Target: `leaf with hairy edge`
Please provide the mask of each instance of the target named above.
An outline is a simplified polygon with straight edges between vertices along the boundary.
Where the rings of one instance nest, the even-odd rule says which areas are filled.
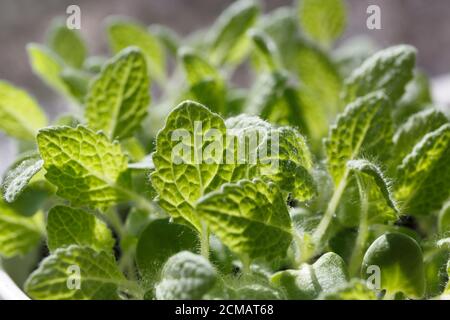
[[[108,34],[110,47],[114,53],[116,53],[130,46],[135,46],[141,49],[146,57],[149,71],[151,77],[161,83],[165,78],[165,66],[166,64],[164,51],[158,39],[142,26],[138,24],[131,22],[117,20],[113,20],[108,23]]]
[[[19,139],[30,140],[30,141],[34,140],[36,132],[41,128],[47,126],[47,118],[35,100],[23,90],[13,86],[7,82],[0,80],[0,131],[3,131],[7,134]]]
[[[104,251],[98,252],[88,247],[82,247],[73,245],[66,248],[58,249],[51,255],[44,259],[37,270],[32,273],[25,283],[25,292],[31,297],[35,299],[69,300],[94,299],[100,300],[105,299],[119,299],[118,290],[121,285],[127,281],[119,270],[113,255]],[[75,280],[80,280],[80,288],[75,290],[69,286]],[[77,276],[74,270],[80,271],[79,278]]]
[[[251,28],[255,23],[260,11],[258,4],[254,1],[242,0],[234,3],[223,12],[211,30],[209,36],[211,61],[218,64],[231,63],[238,63],[246,53],[249,46],[249,40],[246,35],[247,30]]]
[[[137,48],[127,48],[121,52],[104,66],[101,73],[92,83],[90,87],[86,103],[86,117],[89,127],[95,130],[102,130],[112,139],[117,138],[121,139],[131,137],[136,130],[140,127],[141,121],[145,118],[150,101],[149,90],[149,82],[145,58],[141,51]]]
[[[300,25],[304,31],[306,33],[313,39],[327,46],[331,45],[334,40],[339,37],[344,30],[346,25],[346,8],[344,0],[299,0],[299,17]]]
[[[364,281],[355,279],[353,279],[350,282],[330,292],[326,292],[320,295],[319,298],[321,300],[377,300],[377,295],[376,291],[369,289]]]
[[[203,257],[187,251],[183,251],[169,258],[163,269],[161,282],[157,284],[155,288],[156,294],[156,298],[160,300],[196,300],[200,299],[209,291],[213,288],[218,278],[217,273],[209,261]]]
[[[17,198],[27,186],[31,179],[39,172],[40,172],[43,166],[43,161],[40,157],[36,155],[31,156],[26,158],[22,161],[7,171],[2,185],[4,193],[4,199],[8,202],[14,202]]]
[[[224,184],[220,190],[208,194],[200,199],[196,206],[197,213],[209,226],[213,233],[217,235],[231,250],[239,254],[253,258],[263,257],[269,260],[284,255],[292,240],[291,225],[288,210],[278,187],[273,182],[266,183],[259,179],[252,180],[242,180],[234,184]]]
[[[416,145],[411,153],[405,157],[402,163],[398,168],[398,183],[395,188],[396,198],[402,202],[402,207],[404,211],[410,214],[422,215],[429,214],[433,211],[440,209],[444,201],[446,201],[450,195],[450,168],[448,164],[450,157],[450,124],[447,123],[431,133],[426,134],[420,142]]]
[[[415,65],[416,53],[416,49],[410,46],[404,45],[399,45],[379,51],[369,58],[346,79],[343,97],[346,102],[350,102],[357,98],[378,90],[384,90],[385,92],[394,103],[404,94],[406,85],[413,77],[413,70]]]
[[[390,113],[391,109],[391,105],[389,100],[382,92],[376,92],[358,99],[347,106],[343,114],[339,115],[335,124],[331,127],[329,135],[325,142],[327,158],[328,168],[335,184],[338,185],[348,175],[347,162],[361,157],[362,155],[369,156],[379,155],[388,152],[391,139],[392,139],[392,121]]]
[[[366,160],[351,160],[347,163],[347,167],[353,172],[357,173],[363,180],[366,194],[367,192],[368,202],[369,200],[368,219],[372,225],[378,221],[382,222],[389,221],[393,221],[397,220],[399,211],[396,202],[393,197],[393,193],[390,186],[390,182],[385,177],[381,170],[374,164]]]
[[[50,48],[68,65],[74,68],[80,69],[82,67],[87,55],[87,51],[86,46],[78,31],[67,27],[64,20],[56,20],[53,24],[49,32],[47,41]]]
[[[394,144],[394,155],[400,161],[405,158],[405,156],[411,152],[416,144],[428,133],[437,129],[444,124],[449,122],[443,113],[433,108],[430,108],[413,115],[397,130],[393,138]]]
[[[64,206],[56,206],[49,211],[47,219],[47,226],[48,246],[51,252],[59,248],[66,247],[71,245],[88,246],[97,251],[102,251],[111,252],[115,242],[111,232],[105,224],[93,215],[83,210]]]
[[[44,226],[43,215],[42,213],[38,213],[31,217],[25,217],[16,211],[0,199],[0,255],[8,258],[18,255],[23,255],[27,253],[38,244],[42,237]]]
[[[44,167],[47,171],[45,177],[53,184],[58,187],[57,194],[71,201],[73,205],[88,206],[103,209],[117,202],[126,198],[127,190],[119,186],[119,180],[122,174],[127,168],[127,158],[122,152],[120,146],[117,142],[110,142],[104,134],[94,132],[82,126],[75,128],[64,127],[52,127],[41,130],[37,137],[39,151],[44,162]]]

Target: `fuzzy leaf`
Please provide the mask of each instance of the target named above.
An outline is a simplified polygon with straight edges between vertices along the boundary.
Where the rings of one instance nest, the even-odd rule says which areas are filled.
[[[413,47],[405,45],[400,45],[381,50],[369,58],[346,79],[344,91],[344,101],[350,102],[357,98],[378,90],[383,90],[394,103],[404,94],[406,85],[413,77],[413,69],[415,65],[416,51]]]
[[[44,167],[47,171],[45,176],[51,183],[58,187],[57,194],[71,201],[73,205],[88,206],[103,209],[124,199],[125,189],[119,186],[119,180],[122,174],[127,168],[127,160],[121,149],[119,144],[110,142],[104,134],[94,132],[82,126],[76,128],[66,127],[51,127],[40,131],[37,137],[39,151],[44,162]]]
[[[112,254],[104,252],[98,252],[88,247],[82,247],[73,245],[66,248],[58,249],[51,255],[45,258],[41,263],[38,269],[33,272],[25,283],[25,290],[28,295],[35,299],[70,300],[76,300],[93,299],[104,300],[119,299],[118,292],[119,285],[126,281],[123,275],[119,270]],[[80,289],[70,288],[75,279],[80,281]],[[80,272],[79,278],[75,272],[77,267]]]
[[[156,285],[156,298],[160,300],[194,300],[201,299],[208,291],[212,289],[216,282],[217,278],[217,273],[208,260],[203,257],[187,251],[183,251],[169,258],[163,269],[161,282]]]
[[[97,251],[102,251],[111,252],[115,242],[111,232],[105,224],[93,215],[83,210],[62,206],[56,206],[49,211],[47,219],[47,226],[48,246],[51,252],[54,252],[56,249],[72,245],[87,246]]]
[[[358,280],[354,279],[350,282],[342,286],[331,292],[326,292],[320,295],[318,299],[325,300],[377,300],[377,296],[375,291],[368,288],[365,282]]]
[[[136,48],[127,48],[121,52],[104,66],[101,73],[93,82],[90,87],[86,105],[86,117],[89,127],[95,130],[102,130],[112,139],[117,138],[121,139],[131,137],[136,130],[140,127],[141,121],[145,118],[150,101],[149,90],[149,82],[145,58],[141,51]]]
[[[396,198],[402,202],[402,206],[405,212],[412,214],[424,215],[441,208],[443,202],[447,200],[450,195],[450,168],[448,164],[448,159],[450,159],[450,124],[445,124],[438,129],[424,136],[420,142],[416,145],[411,153],[405,157],[402,163],[398,168],[397,178],[398,182],[395,189]]]
[[[258,179],[252,180],[243,180],[234,184],[224,184],[219,191],[210,193],[200,199],[196,207],[198,215],[206,222],[214,233],[233,251],[243,255],[247,255],[251,258],[264,257],[270,260],[284,255],[292,240],[290,220],[286,205],[277,186],[272,183],[266,183]]]
[[[4,81],[0,81],[0,130],[13,137],[20,139],[33,141],[38,130],[47,125],[47,118],[35,100],[23,90],[15,87]]]
[[[31,217],[25,217],[16,211],[0,199],[0,255],[6,257],[12,257],[18,255],[23,255],[27,253],[38,244],[42,237],[43,223],[44,223],[42,214],[38,213]]]

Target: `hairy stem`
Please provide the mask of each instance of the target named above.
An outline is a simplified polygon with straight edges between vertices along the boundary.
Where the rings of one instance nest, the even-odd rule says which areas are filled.
[[[356,276],[360,269],[361,263],[363,256],[363,252],[365,244],[367,239],[368,233],[368,213],[369,201],[367,193],[363,182],[360,176],[357,173],[356,177],[359,190],[361,207],[360,205],[360,221],[358,231],[358,235],[356,239],[354,248],[350,259],[349,268],[350,275]]]
[[[201,245],[200,251],[202,256],[209,260],[209,234],[209,230],[208,226],[204,223],[202,221],[201,241],[200,245]]]

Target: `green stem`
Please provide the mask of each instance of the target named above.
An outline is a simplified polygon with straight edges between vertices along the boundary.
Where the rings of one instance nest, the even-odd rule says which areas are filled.
[[[365,190],[364,184],[360,176],[357,173],[356,177],[360,195],[360,201],[361,205],[360,212],[360,220],[357,238],[356,239],[354,248],[350,259],[349,268],[350,275],[356,276],[360,269],[361,263],[363,256],[363,252],[368,235],[368,213],[369,201],[367,192]]]
[[[210,251],[209,244],[209,230],[208,226],[204,223],[202,222],[201,242],[201,249],[200,247],[201,255],[204,257],[208,260],[209,260],[209,249]]]
[[[145,294],[145,291],[140,287],[138,283],[134,281],[124,280],[119,284],[120,288],[128,294],[137,299],[143,299]]]
[[[106,216],[108,221],[112,227],[116,232],[120,238],[124,238],[123,237],[125,233],[125,229],[121,219],[117,211],[113,208],[111,208],[111,209],[107,211]]]
[[[316,247],[315,253],[319,253],[317,251],[321,250],[324,244],[323,243],[325,239],[329,226],[334,216],[346,186],[347,182],[348,170],[347,170],[341,180],[334,192],[332,197],[328,205],[325,213],[323,217],[313,235],[313,239]]]
[[[242,274],[245,275],[249,275],[251,272],[251,264],[250,259],[248,255],[244,255],[241,257],[242,267]]]

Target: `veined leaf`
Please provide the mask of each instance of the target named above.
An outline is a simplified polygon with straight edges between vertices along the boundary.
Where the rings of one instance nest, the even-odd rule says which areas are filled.
[[[328,138],[325,142],[328,166],[329,171],[336,186],[341,180],[346,178],[347,172],[346,165],[348,161],[359,158],[363,155],[368,156],[379,155],[383,153],[379,151],[388,152],[390,142],[392,138],[392,120],[390,114],[391,105],[389,100],[382,92],[376,92],[363,97],[348,105],[343,114],[339,115],[337,119],[336,124],[331,127]]]
[[[158,39],[142,26],[138,24],[131,22],[117,20],[109,21],[108,28],[109,43],[113,52],[116,53],[130,46],[135,46],[141,49],[147,59],[147,63],[151,78],[152,78],[160,82],[164,80],[166,76],[165,71],[165,64],[166,64],[164,52]]]
[[[30,180],[42,169],[43,163],[39,156],[35,155],[31,155],[7,171],[6,175],[2,184],[3,189],[4,193],[4,199],[8,202],[14,202],[17,198],[27,186]]]
[[[299,0],[299,15],[300,25],[306,34],[316,41],[327,46],[331,45],[334,40],[339,37],[344,30],[346,25],[346,8],[344,0]]]
[[[405,158],[405,156],[411,152],[416,144],[428,133],[437,129],[444,124],[449,122],[443,113],[433,108],[430,108],[413,115],[397,130],[393,138],[394,144],[394,152],[395,156],[400,161]]]
[[[207,61],[199,55],[186,48],[185,49],[181,49],[179,55],[183,65],[190,88],[190,93],[193,99],[203,104],[213,111],[218,112],[224,112],[225,90],[225,82],[220,72]]]
[[[187,251],[183,251],[169,258],[164,267],[162,273],[162,279],[160,283],[156,285],[156,298],[160,300],[194,300],[201,299],[207,292],[213,288],[217,280],[217,273],[211,264],[203,257]]]
[[[287,270],[276,273],[272,276],[271,281],[275,286],[283,289],[287,295],[288,299],[302,300],[307,299],[315,299],[321,294],[329,293],[346,284],[348,280],[348,272],[344,262],[341,257],[334,253],[330,252],[323,255],[312,265],[306,264],[302,264],[298,270]]]
[[[369,58],[346,79],[344,91],[344,101],[350,102],[357,98],[378,90],[383,90],[394,103],[404,94],[406,85],[413,78],[413,69],[415,65],[416,51],[413,47],[405,45],[400,45],[381,50]]]
[[[44,162],[44,167],[47,171],[45,176],[51,183],[58,187],[57,194],[69,200],[75,205],[88,206],[103,209],[123,199],[126,192],[125,188],[119,186],[121,175],[127,168],[127,159],[122,152],[119,144],[115,142],[110,142],[104,134],[94,132],[82,126],[76,128],[66,127],[52,127],[41,130],[37,137],[39,151]]]
[[[347,167],[352,171],[359,175],[363,182],[369,203],[368,214],[368,219],[371,224],[378,222],[395,221],[398,217],[398,210],[396,202],[394,199],[389,183],[380,169],[374,164],[366,160],[351,160],[347,163]]]
[[[102,251],[111,252],[115,242],[110,231],[106,225],[92,214],[80,209],[76,209],[64,206],[56,206],[49,211],[47,219],[47,226],[48,246],[51,252],[54,252],[56,249],[72,245],[87,246],[97,251]]]
[[[41,128],[47,126],[47,118],[35,100],[23,90],[15,87],[4,81],[0,81],[0,130],[16,138],[27,140],[34,140],[37,131]]]
[[[276,185],[270,182],[266,183],[259,179],[252,180],[242,180],[235,184],[224,184],[219,191],[210,193],[200,199],[196,206],[197,213],[209,226],[213,233],[217,235],[232,251],[252,258],[264,257],[270,260],[284,255],[292,240],[291,229],[291,224],[287,208],[280,191]]]
[[[43,226],[44,222],[42,213],[38,213],[31,217],[26,217],[17,212],[11,207],[5,203],[0,198],[0,255],[6,257],[12,257],[18,255],[23,255],[27,253],[38,244],[42,237],[43,231]]]
[[[70,88],[61,77],[61,75],[64,70],[64,65],[63,61],[47,48],[41,45],[35,44],[29,44],[27,47],[30,63],[34,73],[42,79],[46,84],[57,92],[68,98],[73,99],[78,102],[73,96]]]
[[[241,0],[234,3],[223,12],[211,30],[210,35],[210,51],[211,61],[216,64],[233,63],[238,63],[246,53],[249,45],[249,40],[246,36],[247,30],[251,28],[255,23],[260,11],[259,7],[255,1],[247,0]]]
[[[89,127],[95,130],[102,130],[112,139],[117,138],[121,139],[129,137],[139,128],[141,121],[145,118],[150,101],[149,90],[149,82],[145,58],[141,51],[137,48],[127,48],[121,52],[104,66],[101,73],[93,82],[90,87],[86,105],[86,117]]]
[[[49,32],[47,41],[50,48],[69,66],[79,69],[82,67],[87,55],[87,50],[85,44],[78,31],[70,29],[67,27],[64,20],[59,20],[54,22]]]
[[[119,299],[118,290],[120,285],[127,280],[119,270],[115,260],[112,254],[104,252],[98,252],[88,247],[82,247],[73,245],[66,248],[58,249],[51,255],[44,259],[41,263],[38,269],[33,272],[25,283],[25,290],[33,299],[73,300],[88,299]],[[72,287],[76,285],[75,281],[79,281],[80,288]]]
[[[420,215],[429,214],[431,211],[440,209],[443,202],[447,200],[450,194],[450,168],[448,165],[448,159],[450,159],[450,124],[446,123],[438,129],[424,136],[420,142],[416,145],[411,153],[405,157],[402,163],[397,170],[398,184],[396,185],[395,192],[397,199],[402,202],[402,206],[407,213]]]

